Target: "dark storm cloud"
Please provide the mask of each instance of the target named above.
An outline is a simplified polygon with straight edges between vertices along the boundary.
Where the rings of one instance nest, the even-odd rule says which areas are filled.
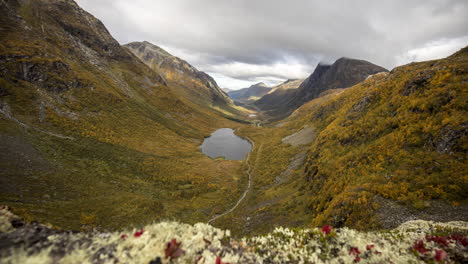
[[[365,59],[388,68],[414,60],[445,56],[468,43],[468,5],[466,0],[399,0],[377,1],[373,0],[341,1],[290,0],[286,1],[258,0],[131,0],[77,0],[81,6],[102,20],[116,38],[122,43],[140,40],[147,40],[164,47],[203,70],[236,79],[249,80],[306,77],[319,61],[330,61],[343,56]]]

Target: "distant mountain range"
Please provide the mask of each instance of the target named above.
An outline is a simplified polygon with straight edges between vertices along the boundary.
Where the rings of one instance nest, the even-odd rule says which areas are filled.
[[[287,95],[295,92],[294,90],[298,88],[302,83],[305,79],[299,79],[295,80],[289,79],[284,82],[274,87],[266,94],[262,97],[253,103],[261,110],[270,109],[274,107],[280,106],[282,101]]]
[[[387,72],[388,70],[382,67],[363,60],[359,60],[347,58],[341,58],[331,65],[319,64],[311,75],[301,83],[297,89],[279,89],[270,93],[266,96],[255,102],[258,107],[278,119],[286,116],[305,103],[317,97],[323,92],[330,89],[343,88],[350,87],[364,80],[371,75],[380,72]]]
[[[272,88],[267,86],[267,85],[262,82],[255,84],[250,86],[250,87],[237,90],[229,91],[228,93],[229,97],[238,102],[244,103],[249,103],[253,102],[257,100],[269,92]]]

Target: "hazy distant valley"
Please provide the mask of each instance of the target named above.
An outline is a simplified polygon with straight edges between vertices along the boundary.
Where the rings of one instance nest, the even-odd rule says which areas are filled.
[[[467,197],[468,181],[467,150],[468,46],[443,59],[411,63],[389,69],[365,60],[342,57],[330,63],[321,62],[303,79],[288,79],[272,86],[260,81],[242,89],[221,89],[214,77],[149,41],[132,42],[122,45],[112,36],[102,22],[70,0],[4,0],[0,5],[0,263],[198,263],[303,263],[346,263],[363,261],[367,263],[410,263],[440,261],[463,264],[467,259],[468,210]],[[317,243],[289,256],[282,239],[298,244]],[[427,239],[426,235],[445,237],[447,245]],[[415,247],[420,239],[426,239],[427,253]],[[381,255],[372,247],[360,253],[371,244],[380,247]],[[262,242],[273,237],[280,239],[266,245]],[[62,253],[55,252],[64,245],[71,245]],[[353,233],[363,244],[351,239]]]

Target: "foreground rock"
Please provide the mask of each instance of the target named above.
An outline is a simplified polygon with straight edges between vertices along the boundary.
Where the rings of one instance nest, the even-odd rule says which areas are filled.
[[[424,221],[410,221],[391,231],[379,232],[362,232],[346,228],[334,229],[330,226],[325,226],[321,229],[300,229],[276,228],[272,233],[262,236],[238,239],[232,239],[229,230],[221,230],[202,223],[191,225],[174,222],[163,222],[146,226],[142,229],[126,230],[122,232],[95,232],[81,233],[55,230],[37,223],[25,224],[5,207],[0,209],[0,263],[183,263],[349,263],[353,262],[368,263],[465,263],[468,259],[468,222],[435,223]]]

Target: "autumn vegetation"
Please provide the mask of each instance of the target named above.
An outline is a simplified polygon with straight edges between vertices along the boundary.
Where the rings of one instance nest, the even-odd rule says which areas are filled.
[[[237,214],[218,220],[220,225],[247,233],[268,231],[276,225],[315,226],[330,224],[337,226],[348,226],[360,229],[382,228],[378,211],[383,205],[377,200],[392,201],[417,211],[430,207],[433,201],[444,201],[448,207],[465,205],[467,201],[466,191],[468,184],[466,158],[466,125],[468,121],[466,113],[468,54],[466,48],[446,59],[410,64],[395,68],[389,73],[378,74],[351,88],[335,90],[302,106],[286,119],[262,128],[242,128],[241,133],[253,139],[257,146],[251,156],[254,167],[254,188]],[[300,130],[306,126],[312,126],[317,135],[313,143],[295,147],[282,142],[283,138]],[[296,155],[302,152],[308,153],[304,165],[295,169],[286,182],[278,184],[275,178],[283,174]],[[263,225],[268,220],[272,225]]]

